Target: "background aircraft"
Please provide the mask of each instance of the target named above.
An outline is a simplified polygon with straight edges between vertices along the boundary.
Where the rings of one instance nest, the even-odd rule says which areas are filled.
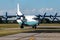
[[[36,15],[40,21],[41,18],[42,20],[46,18],[48,18],[50,20],[54,22],[56,18],[57,21],[60,21],[59,19],[60,15],[58,16],[57,14],[59,13],[54,14],[56,15],[46,15],[48,13],[43,14],[45,15],[40,15],[41,14]],[[35,19],[37,19],[36,17]]]
[[[17,16],[15,15],[8,15],[7,11],[5,16],[1,15],[3,16],[0,16],[0,18],[1,18],[5,19],[6,23],[8,22],[8,18],[12,18]]]

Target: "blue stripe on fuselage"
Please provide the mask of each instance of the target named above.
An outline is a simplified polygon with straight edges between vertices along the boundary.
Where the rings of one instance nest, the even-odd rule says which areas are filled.
[[[31,22],[26,22],[23,24],[30,25],[35,25],[39,23],[36,21],[29,21]],[[22,22],[18,22],[20,26],[22,23]]]

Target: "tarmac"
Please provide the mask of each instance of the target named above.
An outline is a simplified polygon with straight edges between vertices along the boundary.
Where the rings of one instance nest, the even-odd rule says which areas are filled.
[[[60,33],[20,33],[18,34],[10,35],[2,37],[0,37],[0,40],[60,40]]]
[[[60,40],[60,30],[57,25],[56,27],[52,26],[52,27],[53,29],[52,29],[45,27],[48,29],[44,29],[44,26],[42,29],[38,30],[32,31],[21,33],[11,35],[0,37],[0,40]],[[53,28],[53,27],[54,27],[55,28]],[[56,29],[57,28],[59,29]],[[10,29],[9,28],[9,30],[10,30]]]

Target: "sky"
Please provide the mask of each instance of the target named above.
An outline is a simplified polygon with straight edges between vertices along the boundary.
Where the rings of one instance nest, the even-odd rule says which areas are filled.
[[[16,8],[18,6],[16,6],[18,2],[20,6],[20,11],[24,14],[30,15],[39,14],[44,14],[46,11],[47,14],[51,14],[54,15],[52,13],[56,14],[54,13],[58,12],[56,13],[60,14],[60,0],[0,0],[0,15],[1,15],[5,14],[6,10],[9,14],[9,15],[13,15],[14,14],[15,16],[16,12]]]

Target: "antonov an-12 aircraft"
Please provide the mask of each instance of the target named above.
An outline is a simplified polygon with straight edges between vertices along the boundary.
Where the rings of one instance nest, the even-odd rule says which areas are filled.
[[[24,26],[33,26],[31,27],[36,29],[38,24],[39,24],[39,21],[37,17],[35,16],[30,15],[29,17],[29,15],[25,16],[26,15],[22,14],[19,8],[19,4],[17,4],[17,21],[20,26],[20,28],[24,28]],[[35,18],[36,18],[36,19],[35,20]]]

